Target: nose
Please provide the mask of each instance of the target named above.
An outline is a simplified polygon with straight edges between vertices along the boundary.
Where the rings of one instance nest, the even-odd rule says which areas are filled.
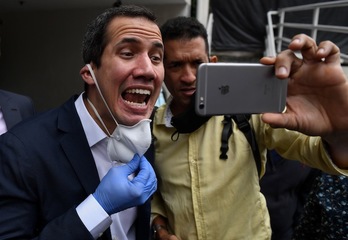
[[[194,67],[190,65],[186,65],[182,68],[181,81],[185,82],[189,84],[193,83],[196,79],[196,74],[197,70],[196,67]]]
[[[152,80],[155,78],[156,74],[154,67],[155,67],[153,63],[148,55],[142,55],[141,57],[140,55],[135,63],[136,65],[134,69],[133,74],[134,78],[144,78],[148,80]]]

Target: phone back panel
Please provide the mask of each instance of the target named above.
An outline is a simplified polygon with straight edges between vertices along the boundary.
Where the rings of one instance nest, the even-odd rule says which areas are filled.
[[[199,66],[197,74],[197,83],[195,107],[196,112],[200,115],[216,115],[256,113],[273,112],[281,112],[285,109],[287,90],[287,80],[281,80],[275,77],[274,72],[274,67],[255,63],[204,63]]]

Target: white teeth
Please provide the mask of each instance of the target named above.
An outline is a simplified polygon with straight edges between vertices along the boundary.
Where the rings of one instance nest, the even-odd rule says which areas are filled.
[[[130,89],[125,92],[130,93],[134,93],[139,94],[150,95],[150,91],[149,90],[141,89]]]
[[[149,95],[152,93],[148,90],[144,89],[130,89],[126,90],[127,93],[136,94],[145,95]],[[130,102],[132,101],[125,100],[126,103],[134,106],[145,106],[146,104],[146,102],[139,103],[135,102]]]
[[[147,104],[145,102],[141,103],[132,102],[125,100],[126,103],[134,106],[144,106]]]

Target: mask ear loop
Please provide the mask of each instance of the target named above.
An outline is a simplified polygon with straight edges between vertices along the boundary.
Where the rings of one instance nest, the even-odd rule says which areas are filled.
[[[98,112],[97,111],[97,110],[90,100],[89,100],[87,96],[87,101],[96,115],[99,120],[102,124],[104,128],[108,134],[109,137],[111,137],[111,135],[103,121],[100,116]]]
[[[112,113],[105,99],[102,94],[98,83],[91,66],[89,65],[91,64],[86,64],[91,74],[92,78],[95,83],[100,96],[106,107],[117,126],[119,125]],[[97,111],[91,102],[87,99],[89,103],[92,107],[92,108],[95,112]],[[100,114],[95,114],[99,117],[98,118],[102,123],[105,128],[106,128],[105,124],[104,124],[99,115]],[[111,135],[107,129],[106,129],[110,136],[112,136]]]

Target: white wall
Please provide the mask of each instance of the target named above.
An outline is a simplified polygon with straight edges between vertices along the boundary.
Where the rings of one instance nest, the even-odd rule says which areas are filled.
[[[72,95],[80,93],[83,89],[83,82],[79,75],[79,71],[83,65],[81,53],[81,44],[87,23],[96,17],[104,9],[72,9],[70,10],[43,11],[29,12],[18,12],[0,13],[0,19],[3,21],[0,24],[1,48],[0,65],[0,88],[11,91],[30,96],[34,101],[37,111],[45,110],[59,105]],[[179,15],[189,15],[191,6],[183,4],[174,4],[172,5],[149,5],[148,7],[154,11],[158,17],[159,23],[163,23],[167,19]]]

